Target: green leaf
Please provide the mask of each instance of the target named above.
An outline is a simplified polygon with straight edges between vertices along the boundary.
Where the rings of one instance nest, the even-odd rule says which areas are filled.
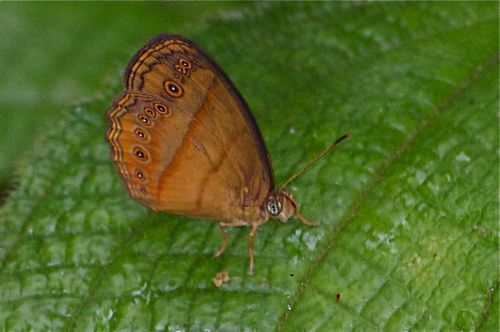
[[[61,124],[44,127],[47,138],[36,146],[20,172],[19,184],[0,212],[0,327],[4,330],[258,330],[322,331],[343,330],[498,330],[499,275],[498,120],[499,81],[498,4],[493,2],[419,3],[268,3],[226,12],[198,27],[187,27],[182,31],[215,58],[247,99],[268,144],[278,184],[343,132],[351,132],[353,137],[290,185],[303,216],[322,222],[320,227],[308,228],[294,220],[284,225],[273,221],[259,228],[255,243],[256,259],[255,275],[247,276],[247,229],[233,229],[227,251],[217,261],[210,258],[222,240],[216,223],[148,211],[128,197],[109,158],[104,113],[119,90],[120,74],[114,73],[103,96],[97,84],[88,85],[95,97],[63,113]],[[231,280],[218,289],[210,281],[218,271],[228,270]],[[117,54],[131,54],[153,35],[122,49],[113,49]],[[87,69],[97,60],[80,55],[79,64]],[[120,56],[120,69],[126,66],[126,56]],[[152,31],[148,19],[143,30]],[[108,70],[116,68],[108,57]]]

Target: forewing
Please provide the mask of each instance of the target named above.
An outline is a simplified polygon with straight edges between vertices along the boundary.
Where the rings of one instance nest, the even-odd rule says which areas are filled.
[[[126,92],[115,102],[113,107],[108,113],[111,125],[108,136],[113,152],[113,158],[132,196],[157,210],[221,220],[248,219],[255,218],[265,199],[274,186],[270,162],[261,134],[246,104],[227,77],[212,60],[193,44],[177,36],[162,35],[154,39],[139,52],[129,66],[125,80]],[[159,105],[168,110],[168,114],[160,114]],[[142,139],[137,131],[144,132],[148,139]]]

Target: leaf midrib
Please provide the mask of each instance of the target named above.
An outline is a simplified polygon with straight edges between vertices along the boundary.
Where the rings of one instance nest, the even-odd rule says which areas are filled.
[[[333,228],[328,240],[325,243],[317,252],[310,266],[305,273],[296,292],[290,298],[289,306],[293,309],[289,310],[284,310],[277,324],[277,331],[285,331],[288,320],[319,269],[323,260],[334,247],[337,239],[340,235],[343,229],[355,219],[363,205],[368,199],[370,195],[379,184],[383,182],[386,173],[402,154],[406,152],[417,137],[443,110],[450,106],[469,88],[477,81],[480,76],[486,73],[491,68],[496,65],[499,54],[496,52],[486,58],[487,60],[474,68],[466,78],[455,89],[433,108],[431,113],[421,121],[416,129],[408,134],[402,144],[392,151],[377,170],[375,175],[367,186],[365,190],[361,191],[340,219],[338,226]],[[485,311],[484,316],[489,315]]]

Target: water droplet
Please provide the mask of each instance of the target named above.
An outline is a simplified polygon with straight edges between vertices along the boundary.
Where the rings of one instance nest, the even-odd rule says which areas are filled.
[[[464,162],[470,162],[470,160],[471,160],[469,156],[468,156],[462,151],[455,159],[457,160],[455,161]]]
[[[308,249],[312,251],[313,250],[317,247],[316,246],[320,239],[320,236],[316,236],[310,233],[306,233],[303,237],[303,239]]]

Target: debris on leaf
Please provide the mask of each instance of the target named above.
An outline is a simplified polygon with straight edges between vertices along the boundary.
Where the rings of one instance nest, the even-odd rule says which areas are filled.
[[[230,279],[229,273],[226,271],[221,271],[223,272],[218,272],[216,275],[212,280],[212,281],[216,287],[220,288],[222,284],[229,281]]]

